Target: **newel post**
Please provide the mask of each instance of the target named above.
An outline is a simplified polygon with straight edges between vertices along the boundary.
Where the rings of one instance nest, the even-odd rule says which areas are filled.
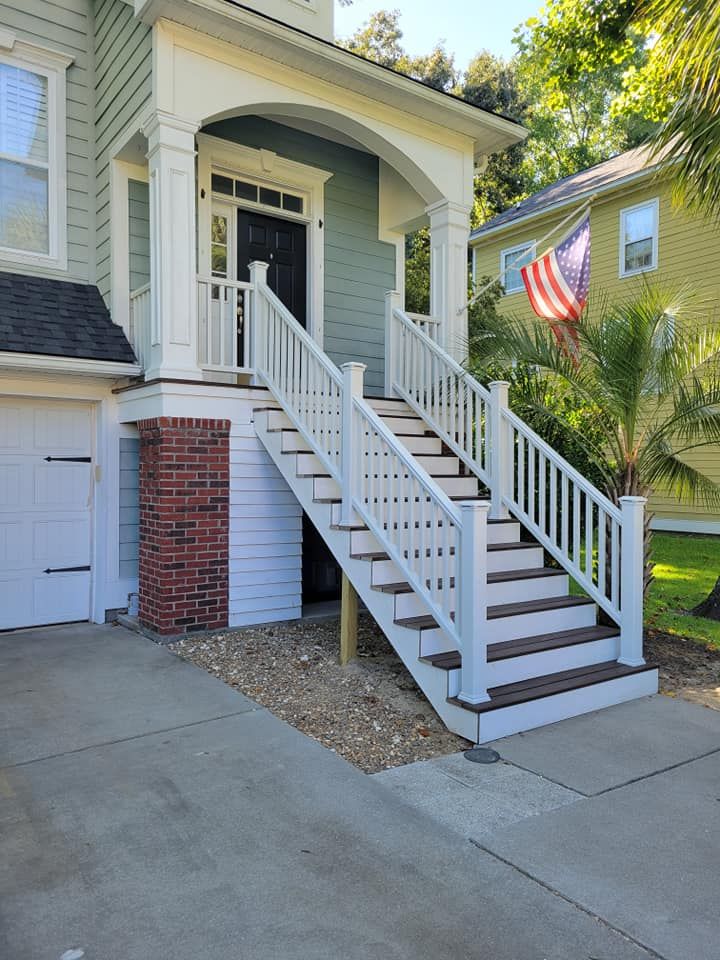
[[[250,282],[252,286],[250,300],[251,304],[249,322],[246,328],[246,334],[250,339],[250,366],[256,371],[261,357],[260,345],[261,337],[266,333],[263,306],[264,301],[259,294],[259,288],[267,283],[268,264],[262,261],[252,261],[249,265]]]
[[[509,514],[502,498],[512,495],[512,455],[508,425],[503,415],[508,408],[508,395],[509,383],[505,381],[494,381],[489,384],[491,396],[489,415],[491,502],[490,517],[495,520],[507,519]]]
[[[397,365],[400,354],[399,334],[400,326],[394,317],[394,310],[402,308],[403,304],[402,295],[397,291],[389,291],[385,297],[385,345],[384,392],[387,398],[393,397],[393,384],[396,377]]]
[[[644,515],[646,499],[642,497],[627,496],[619,499],[622,515],[621,550],[620,561],[621,623],[620,651],[619,662],[629,666],[642,666],[645,662],[643,655],[643,625],[645,542],[645,520]]]
[[[341,366],[343,382],[341,425],[341,443],[342,499],[341,526],[350,526],[353,521],[353,495],[362,453],[354,441],[353,420],[353,402],[356,397],[363,397],[365,364],[354,362],[347,362]]]
[[[456,592],[462,659],[459,699],[472,704],[489,701],[487,689],[487,523],[490,504],[486,501],[469,501],[460,503],[462,523]]]

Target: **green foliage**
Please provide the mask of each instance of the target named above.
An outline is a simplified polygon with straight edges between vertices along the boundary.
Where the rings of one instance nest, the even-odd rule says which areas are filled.
[[[428,315],[430,308],[430,237],[428,228],[423,228],[407,236],[406,245],[405,305],[407,310],[413,313]]]
[[[577,431],[575,436],[613,501],[624,495],[647,495],[659,488],[686,502],[703,502],[716,508],[720,505],[720,486],[703,472],[688,465],[683,457],[690,452],[720,442],[720,329],[701,320],[686,289],[671,290],[645,285],[635,298],[608,305],[601,298],[592,304],[575,326],[579,342],[579,362],[562,353],[546,321],[485,317],[485,330],[470,343],[470,355],[479,368],[493,363],[508,368],[515,361],[536,369],[552,395],[557,392],[563,404],[567,396],[576,409],[596,410],[592,432]],[[549,422],[559,420],[552,406],[536,403],[538,416],[543,407]]]

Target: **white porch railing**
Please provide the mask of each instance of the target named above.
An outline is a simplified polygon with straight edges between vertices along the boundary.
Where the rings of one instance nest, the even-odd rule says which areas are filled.
[[[250,332],[249,295],[252,288],[251,283],[199,276],[197,281],[198,311],[198,362],[200,367],[209,371],[225,373],[251,373],[250,362]]]
[[[254,361],[256,373],[338,484],[341,492],[344,523],[360,517],[464,656],[460,696],[471,702],[483,702],[487,697],[484,647],[485,591],[476,589],[478,584],[486,581],[485,565],[487,505],[472,502],[459,511],[362,398],[362,365],[345,364],[341,378],[335,366],[260,278],[256,266],[254,301],[255,343]]]
[[[130,293],[129,339],[138,360],[142,367],[146,369],[150,362],[151,340],[151,288],[149,282]]]
[[[631,665],[642,664],[643,558],[643,498],[622,497],[620,510],[508,408],[507,384],[497,382],[488,391],[440,348],[397,306],[396,295],[388,296],[386,332],[388,348],[386,387],[409,403],[490,489],[492,518],[501,519],[510,511],[554,558],[621,628],[621,662]]]

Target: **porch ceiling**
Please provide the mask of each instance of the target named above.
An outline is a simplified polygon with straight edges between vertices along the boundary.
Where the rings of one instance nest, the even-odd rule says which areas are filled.
[[[516,123],[394,72],[330,43],[278,22],[230,0],[135,0],[136,15],[149,25],[162,18],[184,25],[345,89],[358,93],[475,140],[475,156],[483,156],[506,148],[526,137],[526,131]]]

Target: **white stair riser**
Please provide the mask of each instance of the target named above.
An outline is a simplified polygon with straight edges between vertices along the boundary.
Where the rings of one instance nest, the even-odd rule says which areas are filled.
[[[381,398],[365,398],[366,403],[380,416],[383,414],[403,414],[412,415],[412,411],[408,404],[402,400],[389,400]]]
[[[415,435],[416,436],[405,436],[400,438],[403,445],[408,451],[414,455],[437,455],[442,453],[442,443],[440,439],[435,437]]]
[[[419,631],[419,656],[425,656],[452,651],[457,649],[455,641],[446,635],[444,631],[438,628]]]
[[[408,417],[409,418],[391,416],[381,417],[387,427],[395,434],[408,434],[423,435],[428,431],[428,427],[421,419]]]
[[[434,482],[449,496],[462,496],[473,497],[477,495],[477,481],[470,477],[437,477]],[[316,477],[315,482],[315,488],[314,499],[340,498],[340,487],[336,481],[328,477]]]
[[[488,533],[488,543],[492,544],[499,543],[512,543],[520,541],[520,526],[519,522],[504,522],[502,523],[488,523],[487,529]]]
[[[531,578],[527,580],[488,584],[488,605],[545,599],[567,595],[568,578],[563,576],[553,577]],[[395,619],[425,615],[430,612],[428,606],[420,596],[413,592],[395,595]],[[450,593],[454,607],[455,588],[451,588]]]
[[[490,524],[488,528],[488,543],[512,542],[516,542],[519,538],[519,525],[514,524],[508,529],[510,525]],[[375,537],[368,531],[354,531],[352,535],[352,550],[353,554],[372,552],[378,552],[382,550]],[[512,567],[505,564],[500,568],[506,570],[527,568],[532,567],[532,562],[518,567]],[[333,523],[341,516],[339,505],[333,505]],[[374,581],[378,583],[397,582],[403,578],[394,574],[392,579]],[[534,548],[536,553],[542,554],[541,548]],[[503,553],[503,557],[508,557],[510,553]],[[523,556],[526,557],[526,552],[522,551]]]
[[[480,716],[478,742],[486,743],[503,737],[595,711],[641,697],[656,694],[658,687],[658,677],[656,669],[624,677],[617,678],[593,685],[489,712]]]
[[[503,642],[516,639],[595,625],[597,612],[594,604],[589,603],[570,607],[565,607],[491,619],[488,624],[489,642]]]
[[[281,449],[283,454],[288,453],[302,451],[310,454],[312,451],[310,446],[297,431],[283,431],[281,439]]]
[[[513,571],[513,570],[537,568],[543,565],[543,551],[541,547],[529,544],[527,548],[520,549],[488,551],[488,572],[492,573]]]
[[[615,660],[619,653],[619,641],[616,636],[566,647],[488,663],[488,686],[493,687],[517,682],[566,670],[589,666]],[[457,696],[460,690],[461,670],[448,671],[448,696]]]
[[[458,476],[459,470],[459,460],[453,456],[437,457],[417,455],[416,458],[421,467],[434,477],[449,476]],[[296,468],[297,476],[306,476],[327,474],[327,470],[319,458],[312,452],[297,453]],[[381,475],[387,477],[387,467],[385,463],[374,463],[371,472],[373,476]],[[368,476],[368,465],[365,464],[365,476]]]

